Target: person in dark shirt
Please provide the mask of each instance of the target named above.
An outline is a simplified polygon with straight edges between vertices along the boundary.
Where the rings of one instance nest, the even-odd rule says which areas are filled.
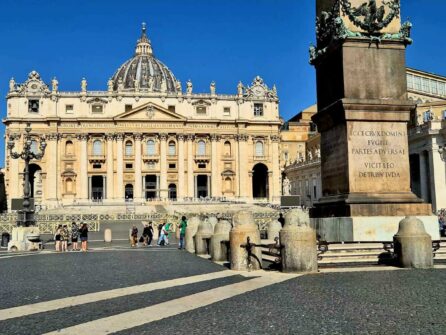
[[[285,221],[285,220],[282,213],[280,213],[279,216],[278,220],[281,224],[282,228],[284,227]]]
[[[145,224],[144,227],[143,231],[144,245],[150,246],[153,238],[153,229],[152,224],[150,221],[149,224]]]
[[[81,248],[83,252],[86,252],[88,248],[88,227],[86,223],[83,223],[80,229]]]

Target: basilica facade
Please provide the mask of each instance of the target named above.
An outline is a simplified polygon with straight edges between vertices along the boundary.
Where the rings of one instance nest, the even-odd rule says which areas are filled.
[[[133,57],[121,65],[109,80],[105,91],[90,91],[86,79],[81,79],[80,92],[61,91],[56,77],[47,85],[36,71],[32,71],[22,84],[11,78],[7,100],[7,114],[3,122],[6,127],[6,138],[15,142],[14,150],[21,150],[27,121],[31,123],[33,140],[30,149],[38,151],[39,138],[44,136],[47,144],[44,158],[30,162],[30,187],[35,203],[50,208],[62,205],[87,204],[95,201],[115,203],[130,201],[141,203],[148,201],[190,201],[194,199],[221,199],[249,201],[257,200],[277,202],[281,193],[281,173],[279,163],[280,125],[278,98],[275,86],[270,89],[258,75],[250,85],[234,84],[234,94],[218,94],[215,82],[210,83],[209,93],[194,93],[192,81],[186,81],[185,90],[169,68],[154,56],[144,25]],[[8,200],[22,197],[24,162],[19,159],[12,159],[10,150],[6,146],[5,173],[5,184]]]

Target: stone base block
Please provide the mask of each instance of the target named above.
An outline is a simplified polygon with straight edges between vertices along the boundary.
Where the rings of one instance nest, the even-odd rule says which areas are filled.
[[[38,227],[15,227],[12,232],[11,239],[8,244],[8,251],[36,251],[42,249],[42,244],[40,240],[40,231]]]
[[[370,217],[342,217],[320,218],[311,218],[312,226],[315,227],[322,240],[329,242],[364,242],[393,241],[393,236],[398,232],[399,223],[405,216],[374,216]],[[431,236],[432,240],[440,240],[438,220],[437,216],[417,216],[423,223],[427,233]]]

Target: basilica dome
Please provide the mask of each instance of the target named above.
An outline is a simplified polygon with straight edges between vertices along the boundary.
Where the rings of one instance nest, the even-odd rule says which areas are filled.
[[[139,91],[176,93],[179,89],[179,83],[171,71],[160,61],[154,57],[150,41],[147,36],[145,23],[143,24],[141,36],[137,42],[134,56],[121,65],[110,80],[108,85],[110,90],[119,91]]]

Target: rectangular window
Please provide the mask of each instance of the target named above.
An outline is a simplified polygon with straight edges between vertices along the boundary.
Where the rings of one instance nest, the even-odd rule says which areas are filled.
[[[444,82],[438,82],[437,86],[438,90],[438,94],[441,96],[445,96],[446,94],[446,86]]]
[[[421,77],[415,76],[414,77],[414,89],[418,91],[421,91]]]
[[[66,114],[72,114],[74,113],[74,109],[73,105],[67,105],[66,104],[65,109]]]
[[[414,88],[413,85],[413,75],[411,74],[407,74],[407,83],[408,89],[412,89]]]
[[[199,163],[198,166],[198,168],[203,169],[207,168],[206,167],[206,163]]]
[[[93,169],[101,169],[102,165],[100,164],[93,164]]]
[[[131,163],[126,163],[125,166],[126,169],[132,169],[133,168],[133,164]]]
[[[131,111],[132,109],[132,105],[130,104],[126,104],[125,107],[125,112]]]
[[[431,80],[430,85],[431,83],[431,93],[435,95],[438,95],[438,88],[437,83],[439,83],[435,80]]]
[[[101,105],[92,105],[92,113],[95,114],[99,114],[103,113],[103,106]]]
[[[39,100],[37,99],[31,99],[29,100],[28,101],[28,111],[31,113],[39,113]]]
[[[169,169],[175,169],[176,168],[176,164],[174,163],[169,163]]]
[[[231,112],[230,107],[224,107],[223,112],[223,116],[230,116],[231,114]]]
[[[175,113],[176,110],[174,105],[169,105],[168,108],[169,111]]]
[[[196,114],[201,115],[206,115],[206,107],[202,106],[197,106],[196,109]]]
[[[429,79],[425,78],[422,78],[422,91],[428,93],[430,92],[430,83]]]
[[[255,103],[254,106],[254,116],[263,116],[263,104],[259,103]]]

